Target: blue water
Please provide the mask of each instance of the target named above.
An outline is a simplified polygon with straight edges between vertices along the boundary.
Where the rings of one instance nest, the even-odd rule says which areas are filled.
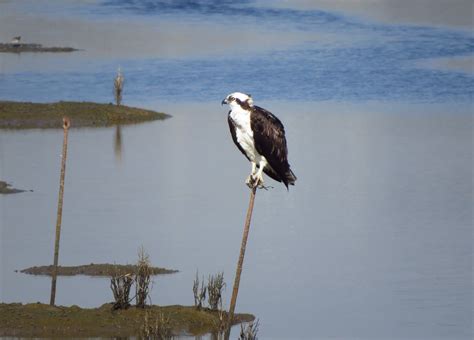
[[[445,28],[363,22],[355,18],[324,11],[269,8],[255,5],[252,1],[235,2],[231,1],[130,1],[116,0],[65,8],[65,13],[96,20],[127,17],[131,21],[153,22],[172,21],[206,22],[215,25],[217,30],[222,26],[265,28],[277,35],[284,32],[311,32],[316,36],[329,33],[343,37],[345,42],[320,41],[302,42],[287,48],[275,48],[258,52],[247,50],[245,40],[235,40],[234,44],[242,47],[237,54],[194,57],[167,58],[159,56],[137,60],[114,56],[107,60],[78,61],[77,70],[63,72],[31,71],[0,74],[0,98],[6,99],[39,101],[76,100],[110,101],[110,82],[119,64],[125,71],[127,82],[127,95],[134,102],[150,101],[150,97],[170,100],[217,101],[228,93],[238,89],[252,94],[263,100],[268,99],[318,101],[395,101],[439,103],[448,102],[471,102],[474,88],[474,73],[423,67],[425,61],[443,57],[468,56],[474,54],[474,38],[471,32]],[[201,44],[211,44],[204,35]],[[41,13],[46,9],[36,9]]]

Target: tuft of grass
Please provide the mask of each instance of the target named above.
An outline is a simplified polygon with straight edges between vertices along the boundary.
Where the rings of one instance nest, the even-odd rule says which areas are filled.
[[[163,340],[167,340],[172,339],[172,329],[170,319],[162,313],[154,317],[150,317],[150,313],[147,311],[144,318],[143,325],[141,331],[141,335],[144,339]]]
[[[224,273],[220,272],[214,276],[209,274],[207,289],[208,293],[208,299],[209,307],[213,310],[218,310],[219,305],[222,303],[222,291],[226,285],[224,281]]]
[[[133,283],[133,276],[130,274],[121,275],[116,272],[110,277],[110,287],[113,293],[114,298],[115,302],[113,306],[113,310],[122,309],[126,309],[130,307],[130,293],[131,287]]]
[[[121,105],[106,104],[89,102],[67,102],[63,101],[52,103],[38,103],[24,102],[0,101],[0,129],[17,129],[40,128],[62,128],[62,119],[66,114],[71,120],[71,127],[75,128],[80,127],[101,127],[122,124],[131,124],[169,118],[170,116],[164,113]]]
[[[252,321],[245,326],[245,328],[242,323],[241,326],[241,330],[239,338],[239,340],[256,340],[258,339],[257,335],[259,328],[259,321],[257,318],[256,322]]]
[[[193,283],[194,304],[197,309],[200,310],[203,306],[203,302],[205,301],[206,297],[207,288],[204,284],[204,279],[202,279],[201,283],[201,287],[200,284],[198,272],[198,270],[196,273],[196,277]]]
[[[136,306],[140,308],[145,308],[147,299],[148,299],[151,288],[150,286],[151,282],[151,267],[150,263],[149,256],[146,252],[143,247],[141,247],[138,254],[139,259],[136,265],[137,269],[135,273],[136,300]]]

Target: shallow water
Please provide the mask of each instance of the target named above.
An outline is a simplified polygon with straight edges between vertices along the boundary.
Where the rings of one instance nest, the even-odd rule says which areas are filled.
[[[125,103],[164,111],[174,116],[170,120],[121,127],[121,152],[117,153],[116,128],[70,130],[60,262],[69,266],[94,262],[134,262],[141,244],[149,253],[153,264],[180,270],[178,274],[156,277],[151,300],[159,304],[192,304],[192,282],[197,269],[202,276],[223,271],[228,285],[224,303],[229,301],[249,192],[243,182],[251,168],[232,143],[228,131],[225,109],[218,104],[227,93],[238,89],[252,93],[257,103],[281,117],[287,132],[290,161],[299,181],[288,193],[283,186],[267,181],[276,188],[258,192],[236,311],[251,312],[260,319],[260,339],[433,339],[472,339],[472,205],[472,133],[473,129],[472,96],[474,77],[468,63],[474,48],[472,32],[456,28],[373,22],[348,13],[276,7],[260,2],[181,2],[177,3],[117,1],[76,3],[49,1],[44,4],[0,2],[0,19],[6,18],[1,6],[16,14],[26,11],[37,19],[24,26],[47,41],[64,46],[61,36],[41,25],[57,19],[59,28],[69,20],[79,27],[86,24],[99,36],[88,43],[84,31],[77,33],[78,41],[88,44],[86,51],[69,55],[0,55],[0,99],[51,101],[62,99],[112,101],[110,82],[119,64],[126,74]],[[1,227],[0,301],[48,302],[50,278],[26,276],[14,270],[51,262],[62,136],[56,129],[0,132],[0,178],[31,192],[0,197]],[[112,300],[106,279],[79,277],[58,279],[57,303],[90,307]],[[126,43],[97,43],[112,35],[111,23],[130,21],[130,31],[146,37],[121,58]],[[216,31],[215,40],[187,46],[193,32]],[[156,47],[141,49],[157,29],[166,46],[162,55]],[[223,44],[226,36],[237,39],[240,24],[245,22],[248,41]],[[180,20],[190,24],[180,28],[184,38],[170,41],[168,37]],[[13,35],[11,21],[0,20],[0,33]],[[445,67],[466,59],[462,67]]]
[[[289,193],[281,186],[258,193],[237,310],[254,312],[261,320],[262,338],[303,338],[316,333],[317,337],[343,336],[408,338],[468,337],[471,323],[472,225],[471,151],[472,115],[464,113],[411,112],[359,112],[355,106],[334,105],[330,110],[318,113],[303,109],[297,114],[280,114],[287,128],[291,162],[300,180]],[[61,264],[78,264],[103,261],[122,263],[134,261],[138,247],[142,245],[149,251],[153,264],[179,269],[181,273],[156,278],[151,300],[160,304],[192,304],[192,281],[196,270],[205,275],[223,270],[229,285],[232,280],[241,234],[248,193],[243,183],[248,167],[227,136],[225,113],[217,106],[195,104],[174,109],[174,118],[167,121],[122,128],[122,159],[117,161],[114,151],[114,129],[71,130],[61,246]],[[35,192],[2,197],[2,301],[45,301],[50,283],[48,278],[34,278],[12,271],[51,261],[61,132],[52,130],[1,133],[2,176],[15,184]],[[94,306],[111,300],[107,280],[77,277],[59,279],[57,303]],[[288,329],[287,325],[296,325],[298,330]],[[229,300],[230,290],[228,286],[225,302]],[[286,106],[269,103],[268,107]]]

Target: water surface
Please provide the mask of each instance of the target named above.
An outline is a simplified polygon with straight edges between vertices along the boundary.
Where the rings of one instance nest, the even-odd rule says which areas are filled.
[[[138,248],[143,244],[155,265],[181,270],[178,274],[156,277],[152,293],[153,304],[192,304],[192,282],[197,269],[204,276],[223,270],[228,284],[224,302],[228,304],[249,193],[243,182],[251,168],[230,140],[226,119],[226,109],[218,104],[229,92],[239,90],[251,93],[257,103],[278,115],[286,127],[290,161],[299,181],[289,191],[268,179],[274,189],[258,191],[240,290],[237,311],[254,313],[260,320],[260,339],[472,339],[473,314],[472,213],[472,146],[473,36],[464,26],[439,25],[435,23],[374,20],[348,8],[283,6],[259,2],[203,2],[117,1],[80,2],[0,2],[0,38],[4,41],[17,33],[52,44],[81,46],[85,51],[67,55],[0,55],[0,99],[37,101],[74,100],[112,101],[111,80],[120,64],[126,77],[124,103],[169,112],[171,120],[121,127],[121,152],[117,153],[116,128],[70,130],[60,262],[69,265],[104,262],[129,263],[135,261]],[[0,300],[4,302],[48,302],[50,278],[26,276],[14,270],[51,263],[62,136],[59,130],[0,131],[0,178],[32,192],[0,197]],[[93,307],[112,300],[106,279],[79,277],[58,279],[57,303]],[[27,14],[31,18],[19,27],[15,20]],[[47,28],[53,23],[64,30]]]

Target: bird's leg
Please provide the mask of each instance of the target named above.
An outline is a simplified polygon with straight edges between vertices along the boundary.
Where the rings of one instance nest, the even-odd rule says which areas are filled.
[[[258,163],[258,171],[257,168],[257,164],[252,162],[252,173],[248,179],[247,180],[247,186],[250,188],[258,187],[256,188],[262,189],[266,187],[263,184],[263,168],[267,165],[267,161],[266,159],[262,157]]]
[[[257,169],[257,164],[254,162],[252,162],[252,167],[251,174],[253,177],[256,173]]]
[[[245,182],[246,184],[249,188],[253,188],[255,184],[255,177],[257,166],[258,165],[254,162],[251,162],[252,167],[251,172],[251,173],[248,177]]]
[[[261,189],[262,188],[264,188],[263,172],[263,168],[261,165],[259,169],[257,172],[253,177],[253,182],[254,180],[253,186],[255,186]]]

